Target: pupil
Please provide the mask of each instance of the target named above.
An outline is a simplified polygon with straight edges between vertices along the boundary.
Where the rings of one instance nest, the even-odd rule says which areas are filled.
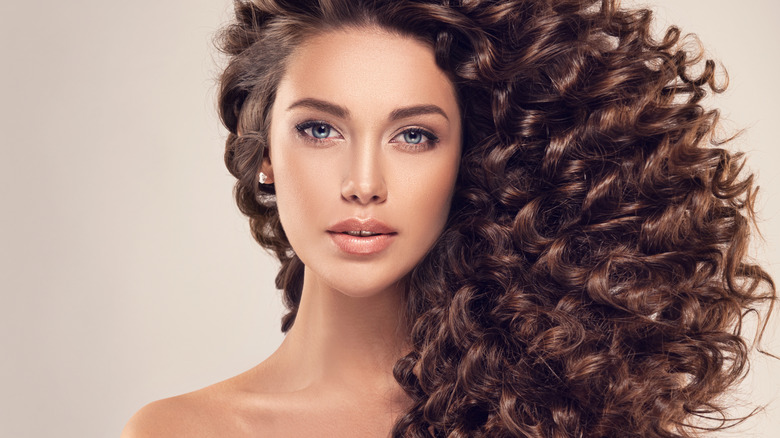
[[[317,125],[313,130],[313,135],[318,138],[326,138],[328,137],[330,132],[330,128],[326,125]]]
[[[415,131],[409,131],[405,133],[404,134],[404,140],[409,143],[413,144],[417,144],[421,142],[422,138],[421,134],[419,132]]]

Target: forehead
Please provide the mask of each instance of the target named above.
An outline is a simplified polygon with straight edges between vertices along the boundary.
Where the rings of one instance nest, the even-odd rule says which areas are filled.
[[[293,52],[288,61],[286,71],[279,85],[277,99],[292,101],[302,98],[313,97],[338,103],[345,106],[363,107],[370,97],[373,109],[382,110],[408,105],[432,103],[448,107],[444,111],[458,113],[454,85],[436,63],[433,48],[419,40],[374,27],[361,27],[330,30],[305,39]]]

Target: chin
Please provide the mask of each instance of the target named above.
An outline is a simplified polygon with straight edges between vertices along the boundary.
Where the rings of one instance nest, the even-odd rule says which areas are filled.
[[[346,260],[339,258],[312,257],[312,254],[299,254],[305,266],[304,283],[309,283],[309,287],[330,289],[348,297],[359,298],[368,298],[382,295],[403,293],[407,277],[415,265],[408,262],[400,264],[395,257],[381,257],[364,260]]]
[[[403,290],[403,284],[397,281],[392,283],[383,283],[379,284],[375,282],[354,282],[347,284],[333,285],[333,288],[346,296],[354,298],[368,298],[378,296],[387,293],[401,293]]]
[[[333,275],[327,275],[322,278],[328,286],[346,296],[354,298],[368,298],[378,296],[387,293],[402,293],[404,286],[403,276],[377,276],[376,273],[363,273],[355,272],[350,275],[341,273]]]

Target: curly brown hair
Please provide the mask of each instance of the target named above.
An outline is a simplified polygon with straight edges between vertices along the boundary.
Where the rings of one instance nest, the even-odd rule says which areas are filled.
[[[752,175],[744,175],[742,154],[727,151],[713,134],[719,112],[703,108],[700,100],[709,92],[721,92],[714,63],[685,45],[679,29],[671,26],[659,40],[651,36],[651,11],[619,9],[616,0],[471,0],[391,1],[373,0],[235,1],[236,20],[222,31],[219,43],[230,59],[220,81],[220,114],[229,130],[224,162],[236,178],[235,195],[257,241],[277,255],[282,265],[276,280],[289,310],[281,322],[284,333],[292,327],[301,296],[303,265],[289,245],[276,210],[273,185],[259,185],[255,179],[266,150],[270,108],[288,56],[303,39],[328,29],[346,26],[378,26],[428,43],[457,88],[463,115],[463,157],[447,227],[426,257],[410,274],[406,296],[411,352],[397,362],[393,374],[414,402],[394,426],[393,436],[503,437],[692,437],[701,429],[716,430],[732,425],[718,398],[746,374],[749,346],[741,331],[745,314],[771,307],[777,294],[768,273],[745,258],[754,214],[755,189]]]

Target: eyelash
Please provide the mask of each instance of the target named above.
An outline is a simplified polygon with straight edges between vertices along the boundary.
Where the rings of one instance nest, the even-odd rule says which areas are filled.
[[[404,142],[407,146],[407,148],[415,151],[431,149],[440,140],[437,136],[431,132],[425,129],[417,127],[410,127],[395,135],[393,139],[408,133],[417,133],[425,137],[427,140],[414,143]],[[307,133],[306,131],[315,127],[324,126],[337,133],[339,132],[333,126],[326,122],[322,121],[306,121],[295,126],[296,131],[307,141],[318,143],[324,141],[328,141],[332,137],[318,138],[311,133]]]
[[[323,121],[307,121],[296,125],[295,128],[298,133],[304,140],[317,143],[329,140],[331,137],[322,138],[322,139],[314,137],[313,132],[311,134],[306,132],[306,131],[315,127],[324,126],[328,127],[329,129],[338,133],[332,125]]]
[[[405,142],[408,148],[414,151],[423,150],[427,150],[433,148],[440,139],[435,135],[429,131],[418,127],[411,127],[413,128],[408,128],[399,133],[392,138],[394,139],[405,134],[413,132],[423,136],[427,139],[418,143],[411,143]]]

